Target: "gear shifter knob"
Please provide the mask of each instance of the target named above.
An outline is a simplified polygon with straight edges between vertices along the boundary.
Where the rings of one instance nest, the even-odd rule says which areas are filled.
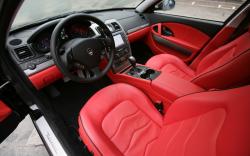
[[[128,58],[128,59],[133,68],[136,68],[136,61],[135,57],[131,56]]]

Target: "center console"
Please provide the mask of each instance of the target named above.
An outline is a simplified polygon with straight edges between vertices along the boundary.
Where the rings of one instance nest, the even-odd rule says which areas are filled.
[[[114,39],[115,45],[116,51],[115,49],[114,59],[112,67],[112,74],[116,74],[118,75],[121,73],[123,73],[134,78],[142,79],[147,80],[153,80],[157,78],[160,74],[160,72],[149,68],[145,66],[141,65],[137,65],[135,59],[132,55],[130,44],[128,40],[127,35],[120,23],[114,19],[111,19],[104,22],[112,33]],[[97,30],[97,33],[101,34],[100,33],[98,25],[94,25],[93,27],[92,25],[92,29]]]
[[[180,97],[194,93],[200,92],[204,91],[204,89],[196,85],[191,82],[175,76],[169,73],[159,71],[155,70],[143,65],[137,64],[135,58],[131,56],[127,58],[127,59],[130,64],[129,68],[126,69],[118,73],[115,73],[111,72],[108,74],[111,79],[116,83],[127,83],[140,89],[149,96],[151,100],[155,103],[155,106],[161,106],[161,108],[159,109],[161,113],[165,113],[170,105],[172,103],[177,99]]]
[[[145,66],[140,65],[136,65],[136,59],[132,56],[131,55],[128,59],[132,67],[133,68],[131,68],[125,73],[133,77],[138,78],[149,80],[153,80],[159,76],[160,74],[160,72],[149,68]]]
[[[129,60],[128,59],[132,54],[129,41],[128,40],[127,35],[125,31],[118,21],[114,19],[110,19],[110,20],[105,21],[105,23],[109,29],[112,33],[114,39],[116,51],[115,50],[113,65],[112,64],[112,69],[113,73],[118,73],[126,69],[130,66]],[[97,30],[97,33],[100,33],[99,28],[97,25],[94,25],[92,29]]]
[[[160,72],[149,68],[145,66],[143,66],[137,65],[137,66],[132,68],[128,71],[125,73],[133,77],[138,78],[149,80],[151,80],[151,81],[157,78],[160,74]]]

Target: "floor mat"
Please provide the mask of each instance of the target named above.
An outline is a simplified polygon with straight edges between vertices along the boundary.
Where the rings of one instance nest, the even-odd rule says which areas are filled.
[[[60,82],[56,83],[55,86],[58,90],[60,93],[60,95],[54,98],[51,97],[51,99],[53,107],[57,113],[61,116],[67,125],[71,127],[78,128],[78,124],[77,121],[78,115],[81,109],[90,97],[96,93],[96,92],[105,87],[113,83],[106,77],[103,78],[93,83],[85,84],[76,83],[71,81],[66,83]]]
[[[78,115],[81,109],[91,96],[101,89],[113,83],[111,81],[108,77],[105,77],[101,79],[93,83],[84,84],[76,83],[71,81],[66,83],[59,81],[53,85],[52,90],[50,86],[43,91],[48,94],[52,104],[52,108],[53,108],[55,113],[62,119],[64,123],[67,128],[68,129],[64,132],[72,139],[74,148],[78,150],[81,155],[92,156],[84,145],[79,139],[78,128]],[[51,90],[55,92],[55,88],[59,91],[59,95],[55,97],[56,94],[51,94]]]

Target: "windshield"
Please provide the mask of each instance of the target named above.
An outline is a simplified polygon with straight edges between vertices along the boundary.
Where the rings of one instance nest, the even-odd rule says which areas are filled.
[[[33,23],[40,20],[64,14],[75,11],[94,10],[98,10],[116,8],[134,8],[141,3],[142,0],[25,0],[17,14],[17,15],[12,25],[12,28],[19,27]]]

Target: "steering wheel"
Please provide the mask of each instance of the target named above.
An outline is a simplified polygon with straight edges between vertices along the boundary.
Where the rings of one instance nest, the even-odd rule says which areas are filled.
[[[114,58],[115,45],[112,33],[110,31],[106,25],[99,19],[95,17],[85,14],[73,14],[63,19],[58,23],[53,32],[51,38],[51,44],[50,46],[51,50],[51,54],[55,64],[63,74],[65,76],[76,82],[85,83],[96,81],[105,75],[111,67],[113,62]],[[62,31],[65,26],[75,20],[95,23],[102,29],[101,36],[97,37],[83,38],[75,38],[65,42],[66,43],[62,43],[61,34]],[[100,69],[100,63],[104,61],[102,60],[106,60],[106,66]]]

